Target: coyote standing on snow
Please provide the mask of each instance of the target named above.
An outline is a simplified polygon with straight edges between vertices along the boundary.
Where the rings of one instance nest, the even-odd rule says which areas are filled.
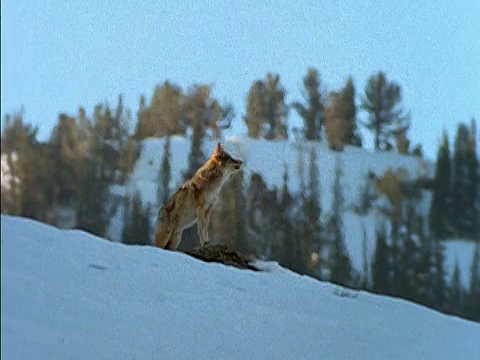
[[[212,209],[217,200],[222,186],[229,176],[238,171],[242,165],[242,161],[232,158],[223,148],[220,143],[218,143],[211,158],[198,170],[193,177],[182,185],[173,196],[167,200],[161,209],[158,216],[155,236],[156,246],[162,248],[170,250],[176,250],[180,243],[183,230],[191,226],[196,222],[198,226],[198,233],[202,247],[209,242],[208,231],[209,220]]]

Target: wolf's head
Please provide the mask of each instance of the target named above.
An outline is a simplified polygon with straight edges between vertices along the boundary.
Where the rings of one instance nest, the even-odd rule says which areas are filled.
[[[234,158],[229,154],[225,151],[220,142],[218,142],[215,149],[213,154],[212,157],[230,174],[234,173],[240,169],[242,165],[242,161]]]

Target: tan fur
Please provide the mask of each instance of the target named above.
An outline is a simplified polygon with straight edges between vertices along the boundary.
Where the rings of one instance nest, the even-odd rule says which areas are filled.
[[[231,157],[222,147],[220,143],[218,143],[212,156],[195,174],[191,179],[183,184],[172,197],[167,200],[161,209],[158,216],[155,236],[156,246],[162,248],[170,250],[176,250],[180,243],[183,230],[191,226],[197,222],[200,241],[202,246],[209,242],[208,229],[209,222],[212,209],[217,201],[222,186],[228,177],[240,169],[242,162]]]

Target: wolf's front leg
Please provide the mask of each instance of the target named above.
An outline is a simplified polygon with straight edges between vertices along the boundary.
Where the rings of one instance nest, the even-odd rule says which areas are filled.
[[[178,247],[180,243],[182,234],[182,230],[180,229],[176,229],[172,234],[168,242],[165,246],[164,248],[167,250],[173,250],[173,251],[177,250]]]
[[[171,227],[166,227],[162,224],[158,224],[157,227],[155,235],[155,240],[156,246],[163,249],[166,246],[170,239],[172,234],[173,230]]]
[[[205,218],[204,216],[205,224],[205,233],[206,237],[208,240],[209,242],[209,228],[210,216],[212,211],[213,205],[211,205],[206,209],[205,214]]]
[[[202,246],[205,246],[209,241],[207,233],[207,226],[205,216],[205,212],[202,206],[198,206],[197,209],[197,219],[198,233],[200,240]]]

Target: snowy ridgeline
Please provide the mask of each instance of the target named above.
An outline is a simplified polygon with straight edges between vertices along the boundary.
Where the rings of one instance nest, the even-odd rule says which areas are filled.
[[[340,165],[342,172],[341,184],[345,203],[345,211],[343,215],[343,228],[347,249],[354,267],[359,273],[363,272],[362,234],[364,227],[366,232],[366,244],[367,264],[371,264],[375,248],[375,234],[378,223],[385,220],[384,214],[377,207],[387,202],[386,197],[380,197],[373,208],[366,215],[359,215],[353,209],[360,201],[362,190],[365,186],[370,172],[381,178],[390,168],[393,172],[404,168],[406,179],[412,180],[422,177],[433,178],[434,165],[412,156],[401,155],[394,152],[370,152],[364,149],[347,146],[343,152],[330,151],[326,143],[258,140],[242,137],[228,137],[222,142],[227,150],[244,161],[245,181],[249,181],[251,174],[258,172],[270,187],[282,188],[285,166],[289,175],[288,185],[291,192],[298,192],[300,187],[299,168],[303,166],[304,180],[308,184],[308,167],[312,147],[316,154],[320,182],[321,204],[324,216],[328,216],[332,202],[332,192],[336,162]],[[153,224],[156,217],[157,207],[156,201],[157,181],[163,157],[165,138],[161,139],[148,139],[143,141],[141,154],[135,166],[132,178],[126,187],[112,187],[112,193],[122,196],[128,193],[132,195],[138,190],[144,205],[151,203],[153,211],[152,216]],[[468,287],[469,283],[470,267],[473,256],[473,243],[455,242],[447,246],[446,263],[447,277],[453,270],[457,258],[464,287]],[[190,142],[186,137],[171,137],[171,165],[172,179],[169,192],[175,191],[182,183],[182,173],[188,166],[188,157],[190,150]],[[120,205],[116,214],[111,221],[108,236],[112,240],[120,241],[123,223],[123,209]],[[428,214],[431,195],[428,191],[423,191],[423,200],[420,204],[419,213]],[[216,142],[205,140],[203,147],[204,155],[209,156],[214,148]]]
[[[477,359],[480,352],[480,326],[475,323],[438,313],[430,309],[401,300],[345,289],[290,272],[273,263],[258,264],[266,271],[252,272],[199,261],[181,253],[169,252],[152,247],[128,246],[103,240],[80,231],[61,230],[31,220],[2,216],[1,241],[1,330],[2,338],[1,357],[5,359],[292,359]]]

